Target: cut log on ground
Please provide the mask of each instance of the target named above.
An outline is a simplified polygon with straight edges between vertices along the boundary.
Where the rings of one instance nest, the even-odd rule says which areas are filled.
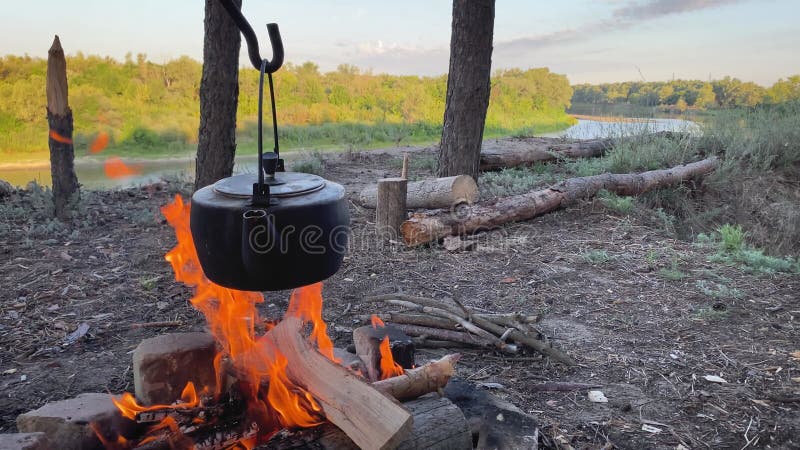
[[[468,424],[461,410],[446,398],[434,394],[402,404],[413,416],[413,429],[411,435],[400,443],[397,450],[472,449],[472,438]],[[318,427],[290,431],[284,430],[273,437],[265,444],[256,449],[284,450],[297,449],[354,450],[359,448],[342,431],[329,423]]]
[[[272,341],[288,361],[287,374],[292,381],[310,392],[320,405],[327,420],[337,426],[360,447],[366,449],[382,449],[395,448],[409,435],[412,425],[412,419],[410,413],[390,399],[340,366],[313,349],[301,333],[303,322],[299,319],[292,317],[286,317],[268,333]]]
[[[407,180],[403,178],[387,178],[378,181],[377,188],[376,211],[376,227],[379,238],[389,240],[394,240],[398,239],[400,226],[407,217],[406,208]]]
[[[408,246],[417,246],[436,241],[447,236],[471,234],[496,228],[506,223],[527,220],[550,212],[566,206],[578,200],[591,198],[603,189],[625,196],[638,195],[657,188],[677,184],[689,179],[702,176],[714,171],[718,165],[717,159],[713,157],[701,161],[666,169],[630,174],[605,174],[569,179],[546,189],[500,199],[493,203],[479,204],[461,207],[457,211],[441,210],[415,214],[401,225],[402,237]]]
[[[428,209],[447,208],[460,203],[474,203],[478,198],[478,188],[474,179],[467,175],[460,175],[451,177],[428,179],[407,183],[406,207],[410,209]],[[360,194],[360,202],[362,206],[369,208],[376,208],[378,194],[376,185],[365,188]]]
[[[569,158],[579,158],[598,157],[604,154],[615,145],[626,139],[641,139],[641,137],[633,137],[616,139],[610,138],[583,140],[565,143],[558,139],[548,138],[524,138],[509,140],[497,140],[484,142],[480,157],[480,171],[495,170]],[[689,134],[664,131],[651,134],[652,137],[663,137],[669,139],[689,139]]]

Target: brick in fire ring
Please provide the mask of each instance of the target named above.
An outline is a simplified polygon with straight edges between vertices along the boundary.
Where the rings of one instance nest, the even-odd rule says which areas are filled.
[[[22,414],[17,417],[17,427],[20,432],[29,433],[41,432],[45,434],[49,442],[58,445],[47,447],[30,447],[31,449],[48,448],[57,448],[63,450],[85,450],[104,449],[89,424],[94,423],[105,433],[112,430],[119,433],[127,434],[137,426],[134,422],[124,418],[111,400],[112,396],[106,393],[84,393],[74,398],[47,403],[39,409]],[[0,445],[0,449],[7,448]]]
[[[135,396],[143,405],[170,404],[179,399],[184,388],[189,381],[193,382],[199,395],[204,386],[213,391],[216,385],[216,376],[213,363],[217,350],[215,341],[210,334],[199,332],[175,333],[161,335],[142,341],[136,349],[133,356],[133,366]]]

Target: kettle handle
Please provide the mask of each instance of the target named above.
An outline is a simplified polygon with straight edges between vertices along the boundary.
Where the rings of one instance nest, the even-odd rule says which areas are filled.
[[[220,2],[239,29],[247,42],[248,54],[252,65],[257,69],[261,70],[262,61],[266,61],[265,73],[274,73],[282,66],[284,58],[284,48],[277,23],[267,23],[267,29],[273,54],[273,58],[271,61],[261,58],[260,54],[258,41],[255,33],[253,29],[242,14],[240,10],[234,5],[232,0],[220,0]]]

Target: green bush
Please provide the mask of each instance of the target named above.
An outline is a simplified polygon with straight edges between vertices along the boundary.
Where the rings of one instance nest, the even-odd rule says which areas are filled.
[[[492,172],[487,172],[481,175],[480,188],[482,197],[500,197],[520,194],[528,192],[538,187],[547,185],[556,181],[555,175],[542,169],[548,167],[544,165],[537,165],[530,167],[519,167],[504,169]]]
[[[605,207],[626,215],[631,213],[634,209],[634,201],[633,197],[622,197],[612,192],[606,190],[602,190],[598,193],[598,197]]]
[[[703,234],[698,236],[697,242],[701,245],[716,247],[717,252],[710,258],[714,261],[729,265],[736,265],[745,270],[758,273],[769,274],[780,272],[800,272],[800,262],[790,257],[778,257],[766,255],[763,250],[749,246],[745,241],[746,235],[741,226],[727,224],[718,228],[716,233],[711,235]]]

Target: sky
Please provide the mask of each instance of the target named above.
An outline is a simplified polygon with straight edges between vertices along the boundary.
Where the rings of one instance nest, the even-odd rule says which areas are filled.
[[[572,84],[638,80],[657,81],[676,78],[710,80],[728,75],[768,86],[778,79],[800,73],[800,0],[496,0],[492,69],[548,67],[551,71],[567,75]],[[285,46],[286,60],[298,64],[311,60],[323,71],[334,70],[340,64],[349,64],[378,73],[409,75],[443,75],[448,69],[452,0],[244,0],[243,12],[258,34],[263,56],[269,55],[265,23],[278,22]],[[200,0],[32,0],[6,3],[0,18],[0,54],[43,56],[57,33],[66,52],[101,55],[123,60],[126,53],[145,53],[152,61],[161,62],[184,55],[202,61],[204,2]],[[244,48],[241,63],[247,65]]]

